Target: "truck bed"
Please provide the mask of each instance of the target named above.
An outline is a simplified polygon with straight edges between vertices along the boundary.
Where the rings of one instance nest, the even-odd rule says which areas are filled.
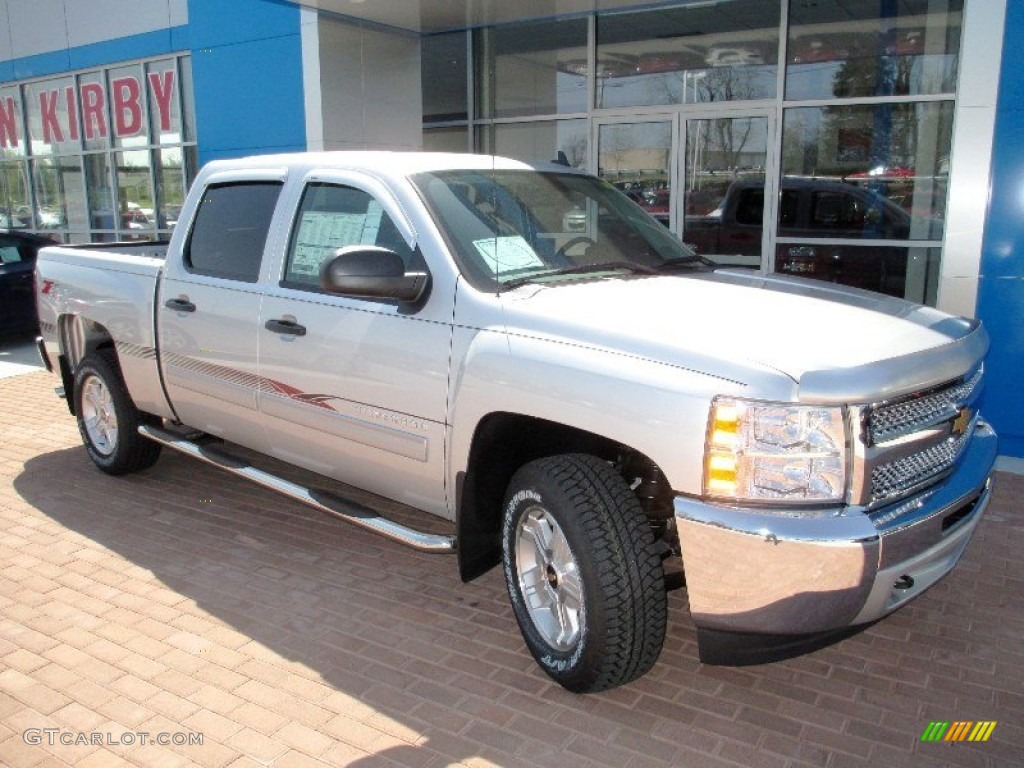
[[[50,301],[38,302],[41,332],[44,340],[52,347],[53,359],[57,359],[58,338],[63,338],[62,347],[65,351],[81,347],[83,352],[91,335],[101,328],[112,338],[117,349],[122,375],[131,396],[140,408],[159,415],[172,415],[160,385],[156,353],[154,318],[158,278],[163,269],[167,243],[140,242],[50,246],[41,250],[36,269],[37,284]]]

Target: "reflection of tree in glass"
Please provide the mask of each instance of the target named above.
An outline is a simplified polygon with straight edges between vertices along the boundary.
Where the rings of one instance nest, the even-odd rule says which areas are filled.
[[[912,57],[904,56],[876,55],[860,55],[847,58],[837,70],[833,78],[832,92],[835,97],[842,98],[861,96],[878,96],[905,95],[910,92]]]
[[[808,118],[811,114],[818,114],[817,110],[795,109],[787,112],[785,117],[783,135],[782,163],[783,175],[811,175],[817,166],[817,131],[809,125]]]
[[[586,164],[587,158],[587,140],[585,135],[578,134],[562,143],[560,150],[565,153],[569,166],[575,168],[581,168]]]
[[[755,68],[743,66],[735,67],[718,67],[705,70],[700,78],[696,78],[694,88],[700,102],[712,102],[742,100],[749,100],[762,96],[757,86]]]
[[[710,121],[709,142],[709,148],[715,150],[719,168],[725,170],[735,170],[746,164],[741,163],[741,156],[745,149],[754,127],[753,121],[748,119],[729,119],[723,118]]]

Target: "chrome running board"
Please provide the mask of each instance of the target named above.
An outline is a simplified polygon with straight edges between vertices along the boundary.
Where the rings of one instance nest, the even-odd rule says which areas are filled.
[[[308,505],[321,511],[423,552],[446,554],[456,552],[456,542],[453,536],[421,532],[385,518],[370,508],[327,491],[302,486],[254,467],[244,459],[229,454],[214,447],[201,445],[157,427],[149,425],[142,425],[137,429],[142,436]]]

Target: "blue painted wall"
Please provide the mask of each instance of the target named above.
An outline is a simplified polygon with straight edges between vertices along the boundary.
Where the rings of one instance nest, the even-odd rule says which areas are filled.
[[[189,0],[189,24],[200,164],[214,159],[269,152],[300,151],[306,149],[299,6],[269,0]]]
[[[984,322],[993,341],[987,364],[988,376],[984,405],[984,413],[1000,434],[1000,454],[1024,458],[1024,408],[1019,397],[1024,386],[1024,73],[1024,3],[1012,0],[1007,5],[1007,11],[992,161],[993,177],[983,248],[978,300],[978,315]]]
[[[200,165],[211,159],[281,151],[300,151],[306,149],[299,6],[268,0],[190,0],[188,25],[53,52],[0,63],[0,82],[40,77],[176,52],[191,52]]]

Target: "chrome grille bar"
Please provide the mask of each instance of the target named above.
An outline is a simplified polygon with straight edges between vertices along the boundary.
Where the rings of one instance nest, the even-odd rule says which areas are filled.
[[[931,427],[956,417],[960,409],[971,402],[979,394],[984,371],[980,368],[965,380],[926,394],[875,407],[869,415],[867,435],[870,444],[878,444]]]

